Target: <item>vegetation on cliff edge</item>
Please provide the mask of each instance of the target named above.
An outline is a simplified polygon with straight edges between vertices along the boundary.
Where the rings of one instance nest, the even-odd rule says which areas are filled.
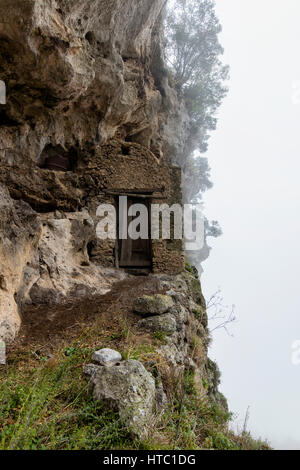
[[[158,348],[166,343],[165,335],[155,332],[147,333],[136,327],[136,318],[130,315],[126,302],[122,304],[118,298],[100,314],[96,305],[97,314],[87,326],[76,310],[74,323],[60,332],[60,338],[42,343],[39,333],[35,342],[32,338],[25,344],[21,342],[9,348],[8,365],[0,369],[0,450],[49,450],[55,449],[77,450],[81,449],[102,450],[106,449],[189,450],[203,449],[244,450],[269,449],[268,443],[253,439],[246,430],[238,435],[230,431],[229,424],[232,416],[222,404],[222,395],[218,392],[219,374],[212,361],[208,361],[209,374],[201,385],[201,389],[207,389],[208,395],[199,392],[199,385],[193,371],[188,369],[175,377],[170,369],[164,369],[165,364],[158,352]],[[83,366],[90,362],[93,351],[107,346],[120,351],[124,359],[140,360],[155,377],[157,369],[164,380],[164,388],[167,394],[168,404],[162,413],[157,413],[153,422],[149,423],[149,438],[141,443],[130,435],[116,413],[93,401],[87,380],[82,375]],[[192,276],[195,282],[199,283],[188,265],[184,276]],[[197,344],[191,344],[191,348],[197,349]]]

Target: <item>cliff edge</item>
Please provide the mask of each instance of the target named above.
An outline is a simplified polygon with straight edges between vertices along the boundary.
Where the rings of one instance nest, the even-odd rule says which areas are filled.
[[[191,121],[183,100],[178,94],[164,65],[162,21],[166,0],[9,0],[0,0],[0,79],[6,86],[6,103],[0,105],[0,339],[7,344],[7,365],[0,370],[0,402],[4,412],[0,414],[1,445],[3,449],[214,448],[264,448],[264,443],[256,443],[248,436],[236,436],[227,428],[230,417],[225,397],[218,391],[220,374],[216,365],[208,357],[209,334],[206,308],[197,271],[185,262],[182,244],[176,240],[159,241],[146,249],[139,246],[129,252],[123,243],[98,240],[96,234],[98,204],[119,204],[115,198],[126,195],[134,201],[147,200],[175,203],[190,199],[188,193],[182,195],[181,178],[186,182],[185,159],[193,150]]]

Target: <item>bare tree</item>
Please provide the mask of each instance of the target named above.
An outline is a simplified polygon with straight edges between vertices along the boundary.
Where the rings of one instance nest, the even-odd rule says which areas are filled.
[[[210,298],[207,303],[207,311],[212,312],[208,319],[211,324],[217,322],[217,325],[212,328],[211,332],[215,331],[219,329],[224,329],[229,336],[234,336],[230,332],[228,328],[230,324],[234,323],[237,319],[235,311],[237,307],[233,304],[232,306],[224,305],[223,301],[224,301],[220,287]]]

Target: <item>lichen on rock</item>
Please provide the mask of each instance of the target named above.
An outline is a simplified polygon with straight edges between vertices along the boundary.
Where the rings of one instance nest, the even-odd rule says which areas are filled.
[[[128,360],[109,367],[104,367],[98,366],[97,369],[89,367],[85,369],[85,374],[91,374],[91,382],[93,386],[93,396],[95,401],[101,401],[109,407],[118,411],[121,419],[131,433],[142,439],[148,436],[153,416],[156,395],[155,380],[138,360]]]
[[[141,327],[154,332],[160,332],[165,333],[168,335],[170,335],[176,332],[177,328],[176,320],[175,319],[173,315],[169,314],[162,314],[164,315],[149,317],[140,321],[139,324]]]
[[[174,306],[173,301],[171,297],[166,295],[156,294],[152,296],[144,296],[135,300],[134,305],[134,311],[145,316],[160,315],[164,314],[170,310]]]

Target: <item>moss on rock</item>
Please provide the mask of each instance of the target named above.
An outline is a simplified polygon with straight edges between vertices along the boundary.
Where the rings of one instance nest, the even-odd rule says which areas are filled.
[[[170,296],[166,295],[155,294],[151,296],[146,295],[142,297],[136,299],[134,303],[134,311],[144,316],[162,315],[169,311],[173,307],[174,303]]]

